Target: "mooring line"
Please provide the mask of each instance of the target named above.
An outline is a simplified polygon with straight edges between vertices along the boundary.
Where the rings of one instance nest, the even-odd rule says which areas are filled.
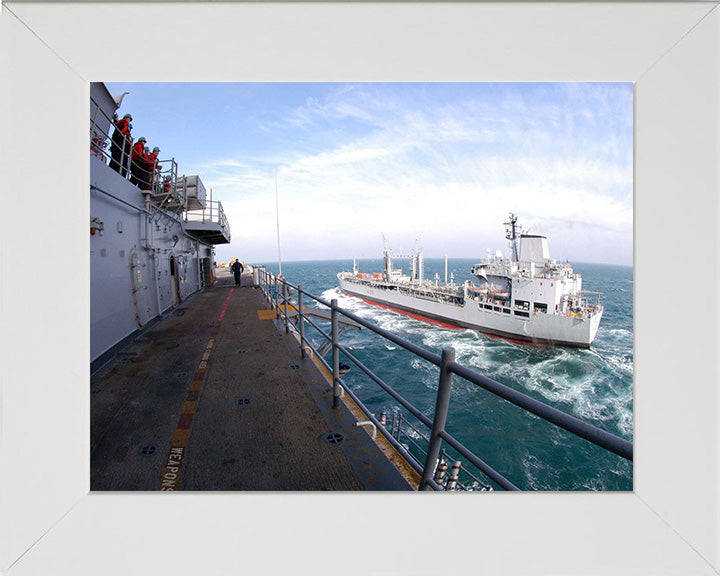
[[[179,477],[187,444],[190,436],[192,424],[204,383],[208,364],[220,329],[221,323],[225,316],[234,288],[231,288],[219,316],[216,324],[208,341],[189,388],[175,432],[171,441],[170,450],[166,460],[166,465],[162,476],[161,491],[176,491],[179,483]]]

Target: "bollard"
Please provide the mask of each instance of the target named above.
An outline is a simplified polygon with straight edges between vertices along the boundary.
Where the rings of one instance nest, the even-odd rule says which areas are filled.
[[[301,359],[306,359],[305,342],[305,331],[304,327],[303,306],[303,298],[302,287],[298,284],[298,313],[299,323],[300,339]]]
[[[442,349],[440,375],[433,423],[429,441],[429,445],[420,485],[418,490],[431,490],[429,482],[433,475],[435,464],[438,460],[442,443],[442,439],[440,435],[444,430],[448,412],[451,387],[452,385],[452,374],[448,369],[448,364],[454,361],[455,357],[455,352],[453,348]]]
[[[461,462],[456,460],[453,464],[450,475],[447,485],[446,490],[456,490],[458,482],[461,466]]]
[[[339,351],[337,347],[338,343],[338,322],[337,299],[333,299],[331,302],[331,324],[332,328],[331,332],[332,342],[332,358],[333,380],[333,408],[337,408],[339,404]]]
[[[447,463],[441,459],[437,467],[435,472],[434,479],[437,484],[442,485],[444,479],[447,471],[448,467]]]

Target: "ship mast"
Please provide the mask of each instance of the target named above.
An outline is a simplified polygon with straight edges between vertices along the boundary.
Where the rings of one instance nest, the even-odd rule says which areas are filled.
[[[516,262],[519,260],[517,241],[518,236],[522,228],[517,223],[517,217],[514,213],[510,213],[510,220],[503,224],[510,227],[506,229],[506,237],[509,241],[509,245],[511,249],[511,261]]]
[[[383,272],[384,280],[389,281],[392,275],[392,259],[390,256],[387,245],[387,240],[383,232],[382,235],[384,244],[383,255]]]

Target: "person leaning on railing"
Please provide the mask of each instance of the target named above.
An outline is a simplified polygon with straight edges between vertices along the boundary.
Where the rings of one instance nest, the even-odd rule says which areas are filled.
[[[150,183],[153,189],[157,190],[157,183],[159,183],[160,173],[162,167],[157,161],[158,155],[160,151],[159,147],[154,147],[152,151],[149,155],[149,161],[151,180],[150,178]]]
[[[146,140],[144,137],[140,137],[135,143],[132,148],[131,161],[131,177],[130,179],[131,183],[139,187],[146,181],[144,166],[144,152]]]
[[[114,121],[114,129],[111,140],[111,158],[110,167],[117,172],[126,177],[127,172],[128,158],[130,150],[131,134],[131,126],[132,116],[127,113],[122,119]]]
[[[143,176],[143,180],[141,188],[145,190],[152,190],[152,168],[151,153],[148,146],[144,146],[143,154],[142,159],[141,166],[144,172]]]

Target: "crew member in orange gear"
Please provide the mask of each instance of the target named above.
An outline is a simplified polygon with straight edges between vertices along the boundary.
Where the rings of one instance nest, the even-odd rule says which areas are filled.
[[[158,155],[160,151],[159,147],[154,147],[152,151],[149,155],[149,162],[151,178],[151,183],[154,190],[156,187],[156,183],[159,184],[160,171],[162,167],[157,161]]]
[[[144,151],[146,140],[144,137],[140,137],[137,142],[133,145],[131,157],[131,183],[139,187],[146,181],[144,166],[145,162],[144,157]]]
[[[123,118],[115,121],[114,124],[115,127],[111,139],[111,158],[110,167],[117,172],[125,176],[127,175],[128,156],[131,138],[131,126],[132,116],[127,113]],[[127,155],[123,159],[123,152]]]

